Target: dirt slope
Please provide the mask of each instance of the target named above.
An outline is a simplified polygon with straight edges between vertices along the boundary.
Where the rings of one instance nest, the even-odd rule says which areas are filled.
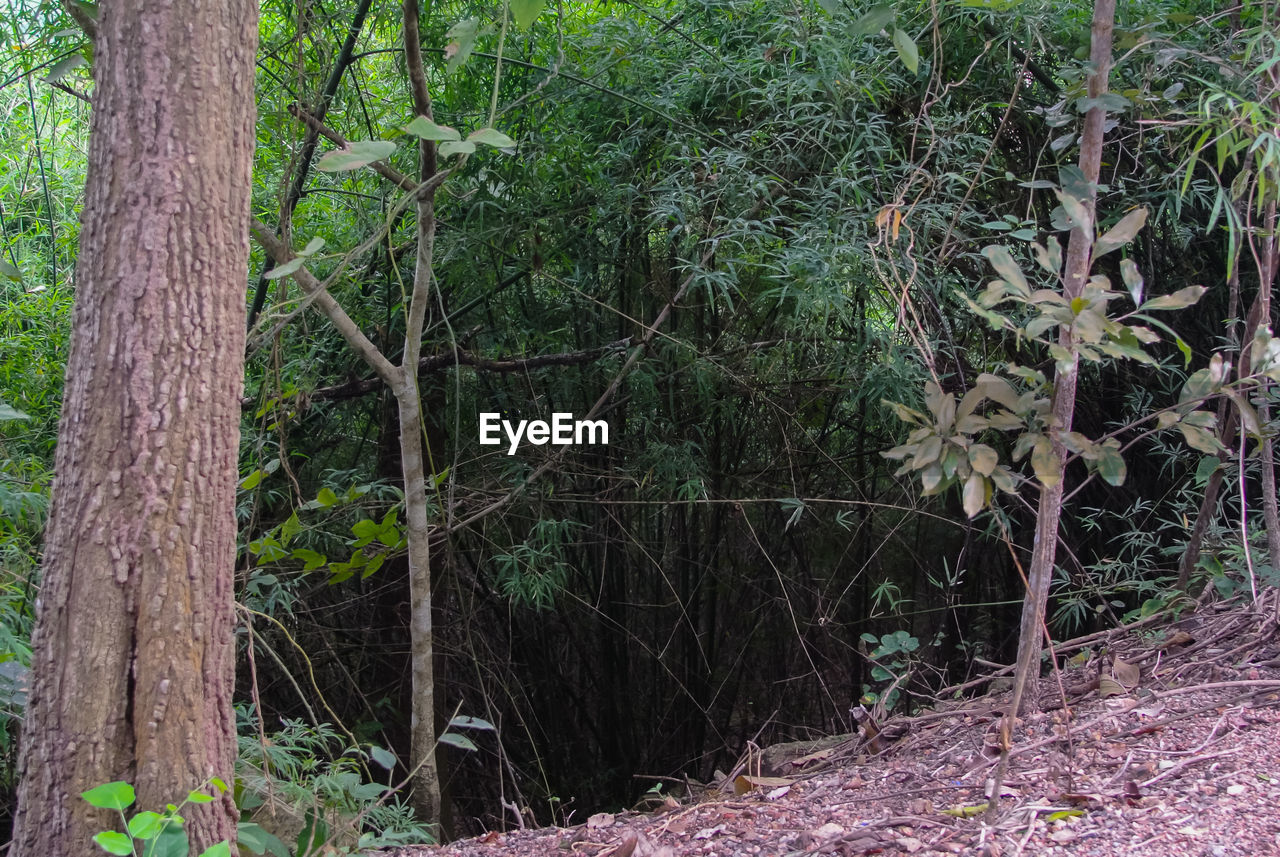
[[[949,701],[926,713],[884,723],[885,732],[900,735],[881,749],[857,738],[793,760],[776,753],[764,755],[774,770],[760,770],[756,759],[744,760],[743,773],[775,774],[739,796],[719,789],[653,813],[600,814],[575,827],[497,832],[445,846],[420,846],[383,852],[391,857],[513,857],[517,855],[581,855],[585,857],[674,857],[678,855],[1046,855],[1152,857],[1250,857],[1280,854],[1280,640],[1277,634],[1275,591],[1255,607],[1213,604],[1173,624],[1143,626],[1084,638],[1059,646],[1059,659],[1083,653],[1081,664],[1040,683],[1042,712],[1020,722],[996,811],[977,814],[999,766],[997,738],[1003,694]]]

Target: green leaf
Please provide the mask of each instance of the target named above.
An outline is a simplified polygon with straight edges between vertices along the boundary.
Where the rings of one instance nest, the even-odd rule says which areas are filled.
[[[44,81],[51,83],[56,82],[76,68],[88,64],[86,57],[80,53],[76,53],[61,60],[53,65]]]
[[[476,147],[474,143],[469,141],[453,141],[439,144],[438,151],[441,157],[449,157],[455,154],[470,154],[474,152]]]
[[[337,504],[339,500],[335,493],[328,487],[324,487],[317,493],[316,501],[323,507],[330,507]]]
[[[324,565],[327,561],[327,557],[313,550],[303,548],[293,549],[291,556],[304,562],[303,571],[309,571],[314,570]]]
[[[545,7],[545,0],[510,0],[510,10],[513,18],[518,27],[525,29],[530,27]]]
[[[276,857],[291,857],[288,847],[276,836],[268,832],[259,825],[252,822],[239,822],[237,829],[237,841],[240,846],[247,848],[254,854],[259,855],[269,852]]]
[[[471,17],[458,22],[445,34],[448,41],[444,49],[444,55],[446,59],[446,74],[453,74],[467,61],[473,52],[480,28],[479,18]]]
[[[357,141],[349,143],[345,148],[327,152],[316,164],[316,169],[325,172],[350,171],[389,157],[396,150],[396,143],[388,141]]]
[[[0,421],[9,420],[24,420],[31,419],[29,415],[13,408],[2,400],[0,400]]]
[[[851,28],[853,34],[859,36],[865,36],[879,33],[894,21],[895,15],[893,7],[889,5],[878,5],[873,7],[856,21]]]
[[[1114,226],[1095,242],[1093,253],[1093,258],[1098,258],[1126,244],[1134,238],[1146,222],[1148,213],[1146,208],[1139,208],[1128,213]]]
[[[216,798],[198,790],[194,790],[189,792],[186,799],[188,803],[197,804],[204,804],[213,802]]]
[[[282,264],[273,267],[270,271],[263,274],[263,279],[275,281],[294,273],[304,265],[306,258],[302,256],[296,256]]]
[[[497,148],[514,148],[516,144],[512,138],[493,128],[481,128],[468,135],[467,140],[473,143],[486,145]]]
[[[457,733],[445,732],[439,736],[439,742],[453,746],[465,750],[475,751],[479,749],[470,739],[463,735]]]
[[[371,759],[377,764],[383,768],[389,770],[394,769],[396,762],[396,758],[392,752],[382,747],[375,745],[371,745],[369,749]]]
[[[1121,486],[1126,478],[1126,464],[1118,449],[1109,442],[1097,448],[1098,456],[1096,464],[1099,475],[1109,484],[1113,486]]]
[[[438,124],[423,116],[418,116],[407,125],[403,127],[405,131],[422,139],[440,142],[455,141],[460,140],[460,134],[455,128]]]
[[[231,851],[228,843],[225,840],[213,845],[201,852],[200,857],[231,857]]]
[[[904,30],[895,28],[892,38],[894,44],[905,67],[913,74],[917,73],[919,64],[919,55],[916,43]]]
[[[130,819],[127,826],[129,835],[136,839],[146,840],[154,838],[163,830],[166,820],[160,814],[150,811],[144,811],[137,814]]]
[[[93,835],[93,840],[104,850],[113,855],[132,855],[134,852],[132,840],[126,835],[116,831],[103,831]]]
[[[477,717],[463,715],[459,715],[452,718],[449,723],[449,728],[465,728],[489,731],[496,731],[496,727],[488,721]]]
[[[9,280],[17,282],[22,282],[22,275],[20,269],[6,261],[0,260],[0,276]]]
[[[133,804],[136,798],[135,790],[129,783],[121,781],[113,781],[99,786],[82,793],[81,797],[93,807],[105,809],[123,810]]]

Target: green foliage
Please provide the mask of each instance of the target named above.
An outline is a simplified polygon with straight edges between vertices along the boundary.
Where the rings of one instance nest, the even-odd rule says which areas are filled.
[[[135,804],[135,789],[127,782],[117,781],[98,786],[82,793],[81,797],[93,807],[116,811],[124,827],[124,832],[116,830],[101,831],[92,838],[107,853],[115,855],[137,855],[141,857],[188,857],[190,849],[181,811],[188,804],[208,803],[217,799],[201,787],[190,792],[180,805],[168,804],[163,813],[145,810],[126,816],[125,811]],[[227,841],[221,841],[201,851],[199,857],[230,857],[231,851]],[[208,781],[207,787],[222,793],[228,792],[228,786],[216,776]]]

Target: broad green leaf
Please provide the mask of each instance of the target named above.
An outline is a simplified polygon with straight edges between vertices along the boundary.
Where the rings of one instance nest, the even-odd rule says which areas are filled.
[[[468,60],[474,49],[477,38],[479,34],[480,22],[478,18],[472,17],[460,21],[451,27],[446,36],[448,41],[444,49],[444,55],[446,59],[446,74],[452,74]]]
[[[516,144],[509,136],[493,128],[481,128],[468,135],[467,140],[473,143],[486,145],[497,148],[514,148]]]
[[[1122,455],[1117,448],[1108,443],[1098,447],[1098,456],[1096,464],[1099,475],[1109,484],[1113,486],[1121,486],[1126,478],[1126,465]]]
[[[150,811],[143,811],[129,819],[127,827],[129,835],[135,839],[146,840],[153,838],[159,834],[164,827],[165,819],[160,814]]]
[[[1050,440],[1046,437],[1041,436],[1036,440],[1032,449],[1031,458],[1032,466],[1038,480],[1046,487],[1053,487],[1061,481],[1062,473],[1059,459]]]
[[[263,278],[267,280],[277,280],[294,273],[302,267],[307,259],[303,256],[297,256],[280,265],[273,267],[270,271],[263,274]]]
[[[280,527],[280,540],[286,544],[302,532],[302,526],[295,510],[290,516]]]
[[[941,468],[938,464],[934,463],[927,466],[922,470],[920,476],[923,489],[923,493],[927,496],[934,494],[941,490],[943,475]]]
[[[103,831],[93,835],[93,840],[104,850],[110,854],[117,855],[132,855],[134,852],[132,840],[124,834],[116,831]]]
[[[58,81],[76,68],[88,64],[86,57],[80,53],[76,53],[61,60],[53,65],[45,78],[46,82],[53,83]]]
[[[82,793],[81,797],[93,807],[105,809],[123,810],[132,805],[137,796],[134,789],[129,783],[121,781],[114,781],[96,787]]]
[[[386,554],[378,554],[370,559],[364,569],[361,575],[362,580],[366,579],[376,573],[384,563],[386,558]]]
[[[198,804],[212,803],[215,798],[204,792],[197,790],[193,790],[188,793],[187,798],[187,803]]]
[[[986,503],[989,492],[987,481],[983,476],[976,472],[970,474],[963,487],[962,500],[963,508],[968,518],[974,518],[982,509]]]
[[[1137,234],[1146,222],[1148,213],[1146,208],[1139,208],[1128,213],[1119,222],[1096,241],[1093,251],[1093,258],[1098,258],[1130,242]]]
[[[984,476],[991,476],[998,463],[998,453],[992,448],[982,443],[975,443],[968,449],[968,457],[973,470]]]
[[[3,260],[0,260],[0,277],[16,282],[22,282],[22,275],[19,268]]]
[[[31,419],[29,415],[15,409],[2,400],[0,400],[0,421],[11,420],[24,420]]]
[[[545,0],[509,0],[511,15],[518,27],[525,29],[530,27],[545,7]]]
[[[339,500],[335,493],[327,486],[320,489],[315,500],[323,507],[329,507],[337,504]]]
[[[475,150],[475,143],[468,141],[452,141],[439,144],[438,150],[441,157],[449,157],[455,154],[472,154]]]
[[[313,550],[302,548],[292,550],[293,557],[304,562],[303,571],[309,571],[314,570],[324,565],[327,561],[327,557]]]
[[[350,171],[389,157],[396,150],[396,143],[388,141],[357,141],[349,143],[345,148],[327,152],[316,164],[316,169],[325,172]]]
[[[1197,285],[1183,288],[1174,293],[1152,298],[1138,308],[1144,312],[1154,310],[1179,309],[1195,304],[1206,291],[1206,287]]]
[[[917,45],[910,35],[903,30],[895,28],[892,39],[902,61],[907,69],[913,74],[917,73],[919,65],[919,55]]]
[[[439,736],[439,742],[463,749],[473,751],[478,750],[478,748],[470,739],[463,735],[451,732],[445,732]]]
[[[201,852],[200,857],[231,857],[231,851],[228,844],[225,840],[213,845]]]
[[[883,30],[894,21],[895,15],[893,7],[889,5],[878,5],[873,7],[852,24],[851,30],[854,35],[863,36],[877,34]]]
[[[460,134],[455,128],[438,124],[423,116],[418,116],[402,129],[422,139],[441,142],[460,140]]]
[[[394,768],[396,763],[396,759],[393,753],[382,747],[375,745],[370,745],[370,758],[377,764],[385,769],[390,770]]]
[[[1212,373],[1207,369],[1201,369],[1189,376],[1182,389],[1179,399],[1179,404],[1192,404],[1197,405],[1204,399],[1216,391],[1216,387],[1213,381]]]
[[[488,721],[477,717],[463,715],[459,715],[452,718],[449,723],[449,728],[467,728],[488,731],[496,731],[496,727]]]

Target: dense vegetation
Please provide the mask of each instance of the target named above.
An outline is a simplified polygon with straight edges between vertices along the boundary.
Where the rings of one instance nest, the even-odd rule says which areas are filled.
[[[1077,153],[1090,7],[1078,2],[963,0],[926,4],[764,0],[675,0],[662,4],[510,5],[436,3],[422,19],[435,121],[462,131],[495,126],[516,145],[479,148],[442,186],[420,383],[429,456],[439,721],[470,714],[496,725],[450,747],[445,775],[458,829],[557,819],[634,799],[659,776],[707,779],[750,742],[850,730],[850,705],[915,706],[967,675],[975,659],[1011,661],[1035,516],[1033,468],[1023,459],[1015,488],[972,518],[957,488],[930,495],[886,453],[909,435],[893,402],[926,412],[926,380],[958,395],[1010,362],[1025,367],[1026,391],[1055,363],[1045,345],[993,327],[971,308],[992,276],[982,248],[1002,242],[1029,272],[1033,246],[1064,226],[1054,187]],[[1274,582],[1258,514],[1258,461],[1220,455],[1199,437],[1132,422],[1178,402],[1185,383],[1219,351],[1231,362],[1249,302],[1270,287],[1266,231],[1274,226],[1277,138],[1275,10],[1266,3],[1125,3],[1119,15],[1098,217],[1104,229],[1138,206],[1149,215],[1135,242],[1098,264],[1118,284],[1132,259],[1153,296],[1208,286],[1195,310],[1169,313],[1149,362],[1108,359],[1083,364],[1075,429],[1122,440],[1128,478],[1086,479],[1097,465],[1071,464],[1051,613],[1058,637],[1176,603],[1178,564],[1214,468],[1227,478],[1189,592]],[[238,594],[245,626],[238,674],[246,783],[268,772],[345,813],[368,801],[358,747],[408,747],[407,604],[398,424],[391,394],[256,247],[245,294],[253,308],[244,409]],[[0,94],[0,254],[0,622],[0,789],[13,790],[13,758],[69,322],[91,81],[81,33],[49,5],[10,4]],[[385,171],[314,169],[307,116],[349,141],[397,141],[389,167],[416,174],[398,7],[266,2],[262,5],[254,216],[302,246],[323,237],[306,266],[321,279],[344,266],[332,294],[389,358],[402,346],[415,232]],[[553,412],[587,413],[605,393],[608,446],[480,446],[479,414],[547,420]],[[985,439],[1008,462],[1014,438],[992,431]],[[404,830],[407,812],[388,809],[375,822]]]

